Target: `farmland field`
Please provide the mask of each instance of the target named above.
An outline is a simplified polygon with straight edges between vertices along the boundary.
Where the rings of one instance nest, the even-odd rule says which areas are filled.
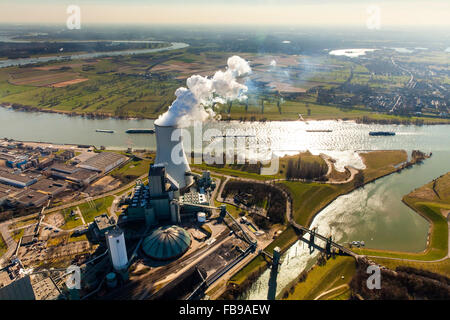
[[[121,117],[156,118],[167,109],[175,98],[174,92],[178,87],[186,85],[186,79],[194,74],[212,76],[216,71],[225,69],[227,58],[236,54],[248,60],[254,70],[246,79],[237,79],[248,86],[247,100],[230,102],[226,104],[215,103],[215,111],[224,119],[247,121],[272,120],[297,120],[301,117],[308,119],[360,119],[366,117],[376,121],[404,121],[449,122],[445,119],[423,118],[416,116],[391,115],[371,109],[357,99],[349,103],[354,95],[341,88],[347,85],[378,90],[388,93],[395,89],[400,89],[410,80],[408,75],[393,75],[375,74],[367,63],[325,55],[317,56],[279,54],[275,55],[246,52],[233,52],[204,50],[200,47],[192,47],[175,51],[49,63],[0,69],[0,103],[11,104],[16,108],[27,110],[42,110],[73,114]],[[331,92],[328,100],[320,98],[319,90]],[[438,56],[433,56],[439,67],[443,62]],[[438,78],[445,83],[447,78]]]

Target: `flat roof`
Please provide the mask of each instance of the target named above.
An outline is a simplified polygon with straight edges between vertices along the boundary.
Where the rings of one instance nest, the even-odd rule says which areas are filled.
[[[0,192],[2,192],[8,194],[19,192],[24,190],[20,188],[19,188],[9,185],[0,184]]]
[[[102,152],[86,160],[79,164],[80,167],[87,166],[95,168],[101,171],[105,171],[106,168],[111,165],[119,161],[120,160],[124,161],[128,158],[127,157],[121,154],[116,153],[112,152]]]
[[[101,214],[103,215],[96,216],[94,219],[95,222],[99,230],[103,230],[116,225],[113,217],[110,218],[107,214]]]
[[[61,171],[67,173],[73,173],[80,169],[79,168],[74,166],[70,166],[65,164],[59,163],[55,163],[49,167],[51,168],[49,169],[56,171]]]
[[[43,191],[46,192],[50,192],[56,189],[66,187],[67,183],[59,181],[55,181],[50,179],[43,179],[38,181],[30,187],[30,189]]]
[[[18,196],[16,199],[17,201],[22,202],[31,202],[33,203],[38,202],[43,199],[43,198],[48,199],[48,195],[40,192],[35,191],[36,190],[31,190],[27,190],[20,194]]]
[[[87,169],[82,168],[77,171],[67,176],[69,178],[79,180],[83,180],[93,177],[99,174],[97,173]]]
[[[33,180],[35,178],[32,178],[26,175],[22,174],[16,174],[9,172],[5,170],[0,169],[0,178],[3,178],[20,182],[25,183],[27,183]]]

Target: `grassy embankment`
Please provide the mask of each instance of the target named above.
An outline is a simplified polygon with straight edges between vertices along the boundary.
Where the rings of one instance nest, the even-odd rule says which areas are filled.
[[[299,159],[303,163],[309,163],[316,162],[325,165],[325,161],[319,156],[313,155],[308,151],[307,152],[303,152],[296,155],[279,158],[279,169],[276,175],[263,175],[259,174],[259,169],[258,165],[238,164],[225,164],[221,166],[202,164],[191,164],[192,168],[200,170],[208,170],[216,172],[222,174],[236,177],[252,179],[264,181],[265,180],[282,179],[286,179],[286,170],[289,160],[295,160]],[[269,166],[270,164],[266,165]]]
[[[431,225],[428,248],[423,253],[411,253],[362,249],[358,249],[361,253],[369,255],[389,257],[404,259],[423,260],[424,262],[416,261],[398,260],[379,258],[373,258],[373,260],[390,268],[394,268],[401,265],[424,269],[450,276],[450,261],[448,258],[442,261],[436,262],[425,262],[445,258],[448,253],[448,229],[447,216],[450,211],[450,172],[432,181],[403,197],[403,202],[429,221]]]
[[[346,285],[351,281],[352,277],[356,270],[356,265],[355,260],[351,257],[342,257],[340,256],[333,259],[328,260],[324,266],[315,265],[308,273],[305,281],[296,281],[286,293],[287,296],[282,297],[289,300],[312,300],[318,297],[323,292]],[[322,299],[333,299],[338,296],[343,295],[349,291],[349,287],[345,286],[340,289],[334,290],[328,294],[320,298]]]
[[[314,216],[325,207],[340,195],[347,193],[355,188],[353,181],[346,184],[335,185],[320,183],[309,183],[284,181],[283,183],[289,190],[292,196],[293,202],[293,216],[296,222],[306,226],[310,224]],[[377,151],[360,154],[367,168],[363,170],[365,178],[365,184],[380,177],[396,171],[395,165],[402,163],[407,160],[407,155],[405,151]],[[263,256],[259,255],[240,270],[230,279],[230,283],[240,285],[253,274],[264,268],[266,263]],[[276,245],[285,250],[293,244],[297,239],[297,235],[292,227],[287,227],[284,232],[268,246],[264,249],[270,253]]]

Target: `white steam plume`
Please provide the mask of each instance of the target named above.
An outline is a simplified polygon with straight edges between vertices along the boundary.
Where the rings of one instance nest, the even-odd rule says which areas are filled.
[[[188,78],[186,82],[187,88],[183,87],[178,88],[175,93],[176,99],[165,113],[160,116],[155,122],[156,125],[163,126],[173,126],[182,127],[187,126],[194,121],[203,121],[214,116],[214,112],[212,108],[213,103],[223,103],[229,100],[240,99],[238,100],[246,99],[245,92],[249,89],[245,85],[238,83],[236,78],[251,73],[251,69],[247,61],[238,56],[233,56],[228,59],[227,63],[228,67],[225,71],[218,70],[212,78],[205,77],[198,75],[194,75]]]

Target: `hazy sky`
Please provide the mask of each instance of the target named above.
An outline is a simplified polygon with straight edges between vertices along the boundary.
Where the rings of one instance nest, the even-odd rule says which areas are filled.
[[[68,5],[78,5],[81,10],[81,23],[114,23],[153,24],[246,24],[269,25],[343,25],[355,25],[366,26],[369,16],[368,10],[370,6],[377,5],[380,10],[380,19],[381,27],[386,26],[441,26],[450,27],[450,0],[287,0],[124,0],[0,0],[0,23],[56,23],[64,24],[69,16],[66,12]]]

